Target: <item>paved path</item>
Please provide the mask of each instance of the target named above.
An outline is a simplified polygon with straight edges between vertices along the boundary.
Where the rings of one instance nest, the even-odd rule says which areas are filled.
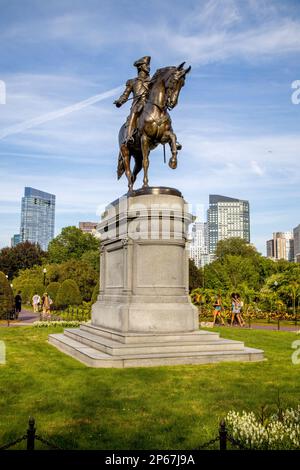
[[[30,325],[34,322],[39,320],[40,313],[35,313],[29,310],[22,309],[22,310],[17,321],[10,321],[9,323],[9,327],[16,326],[26,326]],[[7,327],[7,322],[5,321],[4,323],[0,324],[1,327]]]
[[[270,324],[259,324],[251,323],[251,325],[250,329],[261,330],[270,330],[277,331],[278,327],[276,323]],[[300,324],[296,325],[280,325],[280,331],[283,331],[296,332],[300,331]],[[204,323],[200,326],[208,328],[212,328],[212,322],[201,322]],[[229,325],[224,326],[227,328],[237,328],[241,329],[240,325],[239,327],[237,324],[232,327]],[[249,330],[249,326],[247,322],[246,324],[242,329],[246,329]],[[214,325],[217,327],[222,327],[222,325],[218,324]]]

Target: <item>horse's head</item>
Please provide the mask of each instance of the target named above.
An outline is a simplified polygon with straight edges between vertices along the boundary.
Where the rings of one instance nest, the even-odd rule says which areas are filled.
[[[167,97],[166,104],[168,108],[173,109],[177,104],[180,91],[183,86],[184,86],[186,74],[190,72],[191,66],[186,69],[184,67],[185,61],[177,67],[170,67],[170,72],[168,76],[165,81],[165,85],[167,92]]]

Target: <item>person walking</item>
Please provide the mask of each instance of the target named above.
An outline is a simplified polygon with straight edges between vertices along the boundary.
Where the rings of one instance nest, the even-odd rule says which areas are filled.
[[[222,314],[223,307],[222,306],[222,300],[220,294],[216,297],[213,307],[214,308],[213,313],[213,328],[215,325],[216,320],[218,317],[221,321],[223,326],[225,326],[225,323]]]
[[[232,311],[231,322],[231,326],[233,326],[235,320],[241,327],[243,327],[245,323],[241,315],[242,303],[240,297],[238,293],[234,293],[233,295],[232,293]]]
[[[52,302],[52,301],[47,292],[43,294],[42,299],[42,311],[44,315],[50,315],[50,310]]]
[[[37,293],[33,295],[32,299],[32,303],[34,311],[34,313],[38,313],[39,311],[39,307],[41,302],[41,298],[40,297]]]
[[[15,297],[15,316],[17,320],[21,311],[22,307],[22,302],[21,291],[18,291],[17,295]]]

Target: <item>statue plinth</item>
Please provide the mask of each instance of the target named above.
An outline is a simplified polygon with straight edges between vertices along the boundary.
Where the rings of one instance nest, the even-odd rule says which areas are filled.
[[[63,334],[51,334],[48,341],[64,352],[92,367],[143,367],[163,365],[188,364],[199,364],[224,361],[256,361],[263,360],[263,351],[245,347],[242,342],[222,339],[217,332],[202,331],[198,329],[198,313],[196,307],[191,304],[188,293],[188,261],[187,238],[188,227],[193,219],[180,192],[171,188],[149,188],[134,191],[108,205],[97,228],[101,236],[100,294],[92,309],[92,323],[83,323],[79,329],[66,329]]]
[[[134,191],[108,206],[97,229],[101,235],[100,284],[100,293],[92,311],[92,324],[123,332],[189,332],[198,328],[198,311],[191,303],[188,293],[188,256],[187,241],[188,227],[193,219],[180,192],[171,188],[147,188]]]

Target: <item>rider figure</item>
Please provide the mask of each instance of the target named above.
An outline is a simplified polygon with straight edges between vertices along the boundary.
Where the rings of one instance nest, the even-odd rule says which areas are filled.
[[[113,103],[118,107],[122,106],[128,99],[130,94],[133,93],[133,101],[130,112],[126,122],[126,131],[125,144],[134,142],[133,134],[137,126],[137,120],[142,111],[148,96],[150,80],[150,63],[151,57],[146,56],[134,62],[133,66],[137,67],[138,73],[137,78],[127,80],[125,90],[118,100]]]

